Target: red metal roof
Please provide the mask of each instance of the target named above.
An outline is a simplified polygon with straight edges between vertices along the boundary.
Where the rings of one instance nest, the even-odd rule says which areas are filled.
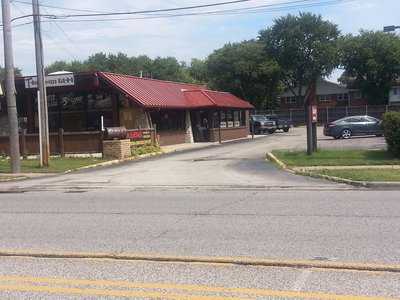
[[[205,90],[204,86],[198,85],[150,79],[118,74],[102,72],[98,72],[98,75],[119,90],[129,98],[142,106],[149,108],[204,108],[209,107],[253,109],[251,104],[229,93]]]

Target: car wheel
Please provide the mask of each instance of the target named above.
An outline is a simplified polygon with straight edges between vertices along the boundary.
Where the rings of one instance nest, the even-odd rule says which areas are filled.
[[[332,138],[336,139],[336,140],[341,138],[341,136],[335,136]]]
[[[344,139],[350,139],[352,135],[352,131],[349,129],[344,129],[343,131],[342,129],[341,136]]]
[[[284,128],[283,131],[285,132],[289,132],[289,128]]]

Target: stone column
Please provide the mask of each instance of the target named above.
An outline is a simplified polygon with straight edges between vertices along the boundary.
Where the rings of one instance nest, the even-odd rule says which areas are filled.
[[[185,136],[185,142],[188,143],[194,143],[194,139],[193,134],[191,120],[190,112],[188,109],[185,113],[185,127],[186,131]]]

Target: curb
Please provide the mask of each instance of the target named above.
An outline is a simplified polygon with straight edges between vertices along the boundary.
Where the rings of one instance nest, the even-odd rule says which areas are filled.
[[[267,160],[271,161],[277,164],[281,168],[290,173],[298,175],[306,176],[319,179],[323,179],[335,182],[340,183],[351,185],[357,187],[371,188],[380,189],[400,189],[400,182],[376,182],[358,181],[332,176],[315,173],[309,171],[298,169],[293,169],[289,167],[270,152],[269,151],[266,155]]]
[[[164,154],[164,152],[160,151],[158,152],[150,153],[137,156],[130,157],[125,159],[116,160],[112,160],[96,164],[80,167],[75,169],[71,169],[57,174],[66,174],[78,171],[92,169],[92,168],[105,167],[114,165],[130,161],[140,160],[151,157],[158,156]]]
[[[290,260],[268,259],[261,259],[245,257],[216,257],[194,256],[180,256],[158,255],[129,254],[97,253],[75,252],[36,252],[10,251],[0,250],[0,257],[22,257],[48,259],[107,259],[116,260],[139,261],[161,262],[180,263],[194,263],[217,264],[226,264],[252,266],[275,267],[298,268],[309,268],[328,269],[382,272],[389,272],[400,273],[400,265],[359,263],[326,261],[304,260]]]

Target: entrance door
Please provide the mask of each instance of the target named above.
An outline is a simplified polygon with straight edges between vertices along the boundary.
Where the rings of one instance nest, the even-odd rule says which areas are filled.
[[[193,131],[194,142],[208,142],[209,140],[209,122],[208,111],[192,111],[191,114],[192,131]]]

